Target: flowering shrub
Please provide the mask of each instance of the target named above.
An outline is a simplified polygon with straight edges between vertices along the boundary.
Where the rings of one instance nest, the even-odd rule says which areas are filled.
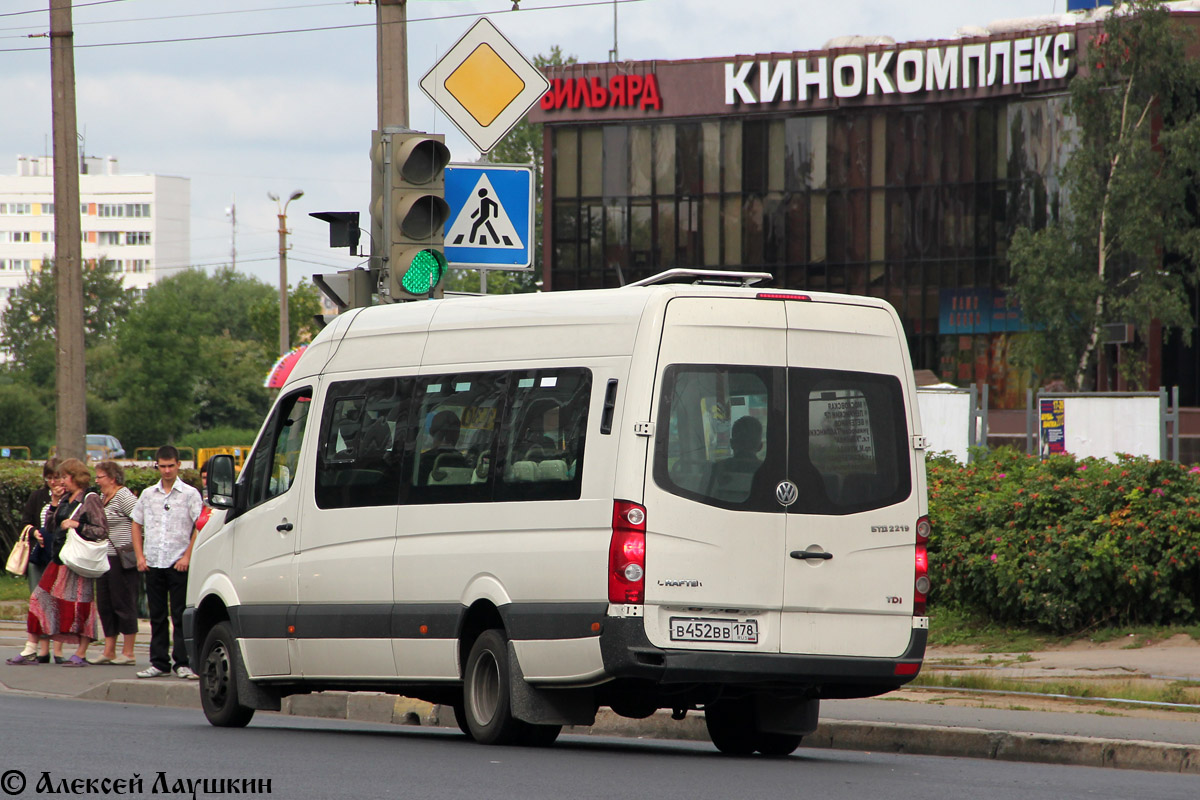
[[[1060,633],[1074,632],[1095,625],[1157,624],[1196,624],[1200,615],[1200,468],[1125,456],[1116,463],[1058,455],[1044,460],[1002,447],[982,461],[963,466],[946,457],[930,457],[927,466],[932,537],[930,544],[931,601],[987,614],[999,622],[1038,626]]]

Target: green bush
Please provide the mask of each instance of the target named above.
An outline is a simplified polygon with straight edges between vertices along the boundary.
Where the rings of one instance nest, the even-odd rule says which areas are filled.
[[[1059,456],[1042,460],[1005,448],[993,452],[986,460],[963,467],[949,458],[933,457],[928,461],[928,483],[933,534],[930,544],[931,602],[982,613],[1001,623],[1037,626],[1058,633],[1076,632],[1098,625],[1193,624],[1200,620],[1200,468],[1125,456],[1117,462]]]

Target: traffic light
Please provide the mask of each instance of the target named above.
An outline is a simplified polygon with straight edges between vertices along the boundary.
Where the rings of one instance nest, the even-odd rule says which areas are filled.
[[[450,152],[444,143],[444,137],[406,130],[386,129],[380,137],[382,163],[377,170],[382,178],[380,220],[388,280],[385,285],[392,301],[427,298],[438,294],[447,266],[443,250],[443,237],[449,209],[444,197],[444,171],[450,159]],[[374,230],[376,211],[373,197],[372,216]]]

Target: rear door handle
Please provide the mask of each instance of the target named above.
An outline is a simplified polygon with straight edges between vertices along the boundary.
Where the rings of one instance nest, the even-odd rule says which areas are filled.
[[[293,524],[286,521],[276,526],[277,531],[282,532],[289,532],[293,530]]]
[[[828,552],[795,551],[791,551],[790,557],[801,560],[815,559],[824,560],[829,560],[833,558],[833,554]]]

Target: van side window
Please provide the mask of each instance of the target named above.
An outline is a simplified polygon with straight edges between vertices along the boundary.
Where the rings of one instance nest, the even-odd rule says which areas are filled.
[[[801,488],[801,498],[791,510],[803,513],[846,514],[887,506],[904,500],[912,492],[902,387],[894,376],[842,371],[793,368],[790,372],[793,419],[791,475]],[[799,476],[810,476],[808,481],[820,491],[805,491]]]
[[[276,407],[261,435],[260,441],[246,470],[246,488],[249,508],[288,491],[295,479],[312,397],[311,389],[306,387],[285,397]]]
[[[508,377],[507,373],[465,373],[421,377],[417,379],[414,424],[416,429],[409,482],[411,503],[477,502],[490,500],[491,488],[490,480],[498,425],[502,414]]]
[[[544,500],[579,499],[581,491],[584,447],[591,390],[591,375],[588,369],[572,368],[513,373],[512,401],[504,422],[501,447],[502,465],[495,500]]]
[[[773,499],[773,488],[782,469],[785,434],[783,408],[782,370],[765,367],[700,365],[670,365],[665,372],[654,463],[654,479],[668,491],[712,505],[747,510],[779,510]]]
[[[388,505],[398,503],[412,381],[398,378],[381,378],[334,383],[327,393],[322,417],[315,485],[315,500],[320,509]]]

